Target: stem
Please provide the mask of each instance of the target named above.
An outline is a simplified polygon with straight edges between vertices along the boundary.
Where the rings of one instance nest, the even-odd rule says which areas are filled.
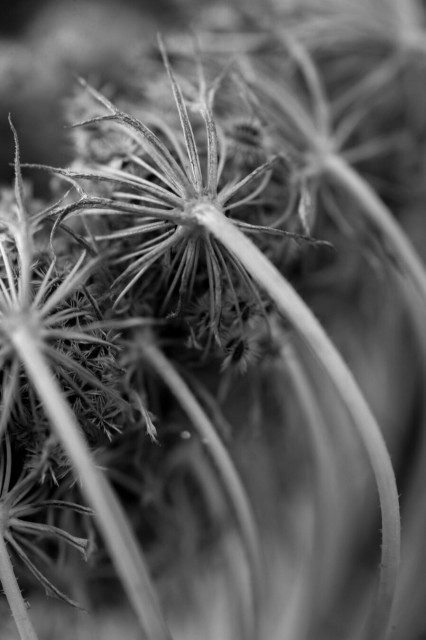
[[[253,608],[253,637],[257,637],[256,631],[259,606],[259,588],[261,584],[262,566],[262,561],[257,529],[248,498],[232,461],[210,420],[189,388],[171,363],[153,341],[141,340],[141,346],[144,358],[168,386],[192,422],[202,441],[206,443],[209,451],[222,477],[223,483],[227,491],[232,504],[241,534],[243,538],[252,574]]]
[[[13,568],[9,555],[3,533],[3,530],[0,535],[0,577],[2,586],[18,630],[21,640],[38,640],[22,596]]]
[[[360,204],[367,219],[375,228],[379,230],[399,261],[404,273],[412,283],[420,296],[426,310],[426,271],[412,244],[401,227],[394,218],[391,212],[376,194],[367,182],[340,156],[331,154],[325,158],[323,167],[324,173],[340,185]]]
[[[15,349],[23,363],[30,379],[44,405],[44,409],[59,440],[72,461],[74,468],[82,483],[82,490],[97,518],[102,535],[121,581],[137,616],[141,626],[149,640],[170,640],[171,637],[163,618],[159,603],[144,560],[124,512],[113,491],[105,478],[95,465],[75,417],[63,396],[61,390],[48,365],[39,345],[27,327],[21,326],[12,332],[11,339]]]
[[[390,12],[394,12],[393,20],[396,33],[400,38],[401,44],[409,46],[411,43],[416,44],[417,39],[421,40],[424,35],[422,30],[423,20],[423,12],[419,0],[388,0]]]
[[[328,591],[327,572],[333,565],[332,559],[338,545],[334,531],[330,533],[330,522],[335,523],[338,500],[338,480],[336,476],[332,449],[325,419],[315,390],[298,355],[296,346],[288,340],[277,344],[282,361],[283,366],[287,372],[301,412],[305,423],[312,452],[314,504],[314,527],[311,546],[306,558],[307,566],[304,589],[309,611],[315,611],[323,599],[321,594]],[[309,623],[304,610],[300,622],[302,628],[309,629]]]
[[[358,387],[352,374],[321,326],[312,313],[290,284],[252,242],[212,204],[203,203],[193,209],[193,215],[201,226],[223,244],[230,253],[237,258],[251,276],[270,296],[280,311],[289,321],[301,339],[319,362],[333,384],[341,400],[352,419],[369,458],[377,483],[380,501],[382,520],[382,539],[380,581],[377,602],[372,613],[370,636],[371,640],[378,640],[386,637],[395,591],[396,582],[400,559],[400,520],[397,488],[390,458],[378,424]]]

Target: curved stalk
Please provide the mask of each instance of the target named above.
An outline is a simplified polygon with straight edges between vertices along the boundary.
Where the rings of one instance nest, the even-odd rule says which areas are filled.
[[[253,638],[258,637],[258,623],[260,588],[262,581],[262,560],[257,529],[248,498],[232,461],[210,420],[187,385],[172,364],[155,344],[146,340],[141,340],[140,345],[145,360],[165,383],[169,388],[191,420],[195,429],[202,440],[207,446],[211,456],[221,476],[223,483],[233,507],[237,521],[246,549],[252,575],[253,618],[252,627]]]
[[[319,362],[332,383],[351,418],[368,455],[376,480],[379,494],[382,519],[382,539],[380,581],[377,602],[371,617],[371,626],[369,632],[371,640],[378,640],[386,637],[393,602],[400,559],[400,520],[397,488],[391,461],[381,431],[352,374],[314,315],[289,283],[254,244],[212,204],[201,203],[191,211],[199,225],[214,236],[244,267],[251,276],[270,296],[279,310],[289,321],[303,342]]]
[[[0,533],[0,580],[19,633],[21,640],[38,640],[38,638],[28,614],[13,568],[9,555],[3,533]]]
[[[159,603],[144,560],[124,512],[108,482],[95,465],[80,428],[69,406],[63,396],[59,386],[47,363],[40,346],[27,327],[21,326],[12,331],[11,340],[43,405],[52,427],[69,458],[82,484],[82,490],[96,517],[103,537],[119,577],[148,640],[171,640],[170,634],[164,621]]]
[[[337,155],[331,154],[324,159],[323,170],[327,176],[343,188],[358,202],[367,218],[375,228],[379,230],[388,244],[392,249],[396,258],[399,262],[405,276],[409,278],[420,296],[426,310],[426,270],[421,260],[417,254],[412,244],[390,211],[366,181],[341,157]]]
[[[313,612],[318,605],[319,593],[328,586],[323,574],[333,565],[332,558],[336,551],[337,541],[330,532],[330,522],[335,522],[338,499],[336,483],[337,479],[333,462],[333,452],[330,447],[330,435],[327,431],[327,425],[315,390],[298,355],[296,347],[287,339],[284,345],[278,345],[283,367],[287,373],[299,407],[312,451],[314,506],[314,518],[312,538],[306,560],[304,592],[303,596],[307,602],[307,607],[301,609],[301,614],[299,622],[300,628],[299,634],[294,637],[306,638],[308,634],[310,619],[306,617],[306,608]]]

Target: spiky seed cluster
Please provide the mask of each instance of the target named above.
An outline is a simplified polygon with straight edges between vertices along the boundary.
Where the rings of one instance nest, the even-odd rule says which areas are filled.
[[[35,237],[50,209],[45,210],[31,218],[25,210],[23,185],[20,171],[18,142],[15,134],[16,150],[16,180],[15,201],[3,199],[0,220],[2,235],[0,239],[1,268],[0,289],[0,375],[2,410],[0,422],[0,434],[8,433],[25,454],[25,467],[43,467],[43,477],[49,477],[56,483],[67,474],[69,467],[66,457],[50,432],[44,411],[14,352],[13,343],[15,333],[22,327],[29,329],[43,346],[67,399],[79,421],[88,441],[92,447],[102,446],[129,421],[134,410],[121,384],[122,372],[118,363],[119,347],[113,343],[118,334],[101,326],[102,313],[91,292],[92,285],[86,281],[95,264],[88,262],[84,251],[70,271],[68,261],[53,259],[45,248],[41,250],[36,247]]]
[[[232,219],[237,227],[267,247],[273,247],[279,264],[285,263],[285,255],[293,252],[295,243],[321,244],[311,238],[297,213],[298,196],[294,197],[294,187],[291,183],[291,168],[285,156],[271,154],[263,143],[260,128],[253,146],[262,147],[263,162],[252,169],[247,163],[235,162],[235,148],[231,134],[227,134],[215,120],[213,106],[222,76],[207,85],[202,66],[198,64],[198,87],[188,87],[191,98],[187,102],[170,64],[161,40],[160,48],[171,85],[181,132],[157,120],[150,127],[122,110],[93,88],[80,81],[89,96],[108,111],[107,115],[93,116],[92,106],[88,111],[88,117],[76,125],[78,133],[84,126],[87,141],[93,139],[91,131],[101,132],[108,144],[113,143],[112,131],[135,146],[123,157],[121,144],[116,147],[117,153],[107,162],[94,162],[81,169],[53,169],[57,174],[73,184],[80,195],[80,200],[60,209],[56,214],[56,226],[79,215],[91,232],[93,249],[101,256],[106,251],[113,253],[109,265],[114,296],[113,311],[132,308],[134,313],[140,313],[139,301],[143,300],[154,316],[177,321],[188,335],[187,346],[203,350],[204,354],[218,353],[229,363],[228,335],[237,324],[240,334],[247,333],[248,327],[242,308],[251,308],[251,317],[265,315],[265,304],[260,293],[238,260],[205,231],[196,219],[204,207],[213,207],[220,214]]]
[[[55,523],[54,512],[64,510],[76,512],[81,519],[91,515],[91,511],[78,503],[53,497],[47,484],[41,481],[40,468],[29,470],[25,464],[20,471],[16,469],[17,461],[16,452],[12,449],[11,439],[7,432],[2,441],[0,452],[0,533],[31,576],[44,587],[47,593],[54,596],[75,607],[80,606],[57,587],[39,566],[40,559],[48,570],[54,565],[56,557],[52,552],[51,543],[48,553],[45,544],[54,540],[59,547],[69,546],[75,549],[86,559],[90,551],[89,540],[71,533]]]

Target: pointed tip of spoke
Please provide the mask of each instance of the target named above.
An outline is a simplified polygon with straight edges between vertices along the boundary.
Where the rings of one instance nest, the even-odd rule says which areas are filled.
[[[188,177],[197,194],[201,194],[203,188],[203,184],[200,160],[196,144],[194,132],[188,114],[181,88],[176,79],[162,38],[158,33],[157,38],[160,51],[163,61],[166,70],[171,84],[175,103],[177,108],[185,142],[186,149],[190,165],[190,172]]]
[[[21,168],[22,167],[20,159],[20,145],[17,131],[14,125],[10,113],[8,116],[8,120],[13,136],[15,148],[14,164],[15,182],[15,195],[20,223],[23,225],[26,223],[25,204],[25,196],[23,180]]]

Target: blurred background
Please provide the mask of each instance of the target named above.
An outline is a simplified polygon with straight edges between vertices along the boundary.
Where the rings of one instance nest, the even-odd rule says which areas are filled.
[[[10,112],[20,137],[23,161],[64,165],[72,158],[63,127],[62,101],[73,89],[76,73],[95,81],[101,78],[104,84],[119,78],[131,55],[139,55],[144,48],[155,43],[157,32],[178,32],[191,26],[203,11],[203,3],[175,2],[164,0],[40,0],[34,2],[24,0],[7,0],[1,5],[0,37],[0,182],[10,182],[12,175],[13,144],[7,117]],[[45,195],[47,177],[39,173],[34,175],[36,195]]]

